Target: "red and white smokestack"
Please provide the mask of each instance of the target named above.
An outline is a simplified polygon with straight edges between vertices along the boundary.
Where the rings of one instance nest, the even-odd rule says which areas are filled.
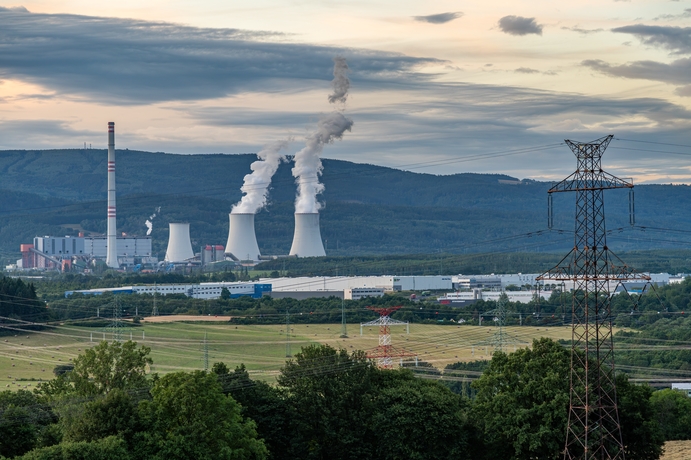
[[[116,218],[116,195],[115,172],[115,147],[114,122],[108,122],[108,190],[107,217],[107,250],[106,265],[111,268],[119,268],[117,256],[117,241]]]

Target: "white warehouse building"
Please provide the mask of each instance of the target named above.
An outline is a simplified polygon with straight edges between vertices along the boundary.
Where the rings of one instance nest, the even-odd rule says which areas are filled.
[[[357,276],[347,277],[309,277],[287,278],[265,278],[260,280],[261,283],[270,283],[273,287],[273,292],[322,291],[343,291],[356,288],[381,288],[386,292],[411,291],[433,291],[453,289],[452,276]]]

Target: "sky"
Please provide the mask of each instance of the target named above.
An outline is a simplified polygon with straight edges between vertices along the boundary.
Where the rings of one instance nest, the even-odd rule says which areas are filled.
[[[353,121],[352,132],[325,148],[322,156],[434,174],[495,173],[541,180],[559,180],[574,171],[577,162],[563,140],[590,141],[613,133],[615,137],[602,160],[607,172],[642,183],[691,183],[691,0],[583,0],[564,3],[544,0],[483,1],[239,0],[121,0],[112,3],[81,0],[0,0],[0,149],[77,148],[85,144],[105,149],[107,121],[116,122],[116,147],[185,154],[214,153],[254,153],[272,143],[292,136],[291,154],[299,150],[321,116],[333,110],[328,100],[335,56],[347,58],[351,86],[344,113]]]

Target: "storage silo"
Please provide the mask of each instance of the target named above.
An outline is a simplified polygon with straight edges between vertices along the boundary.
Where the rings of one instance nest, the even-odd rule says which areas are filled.
[[[295,227],[294,236],[290,252],[290,254],[299,257],[313,257],[326,256],[320,233],[319,218],[319,213],[295,213]]]
[[[169,240],[165,258],[165,262],[176,263],[184,262],[194,257],[190,236],[190,223],[169,223]]]
[[[230,225],[228,238],[225,250],[226,255],[238,260],[247,260],[258,261],[260,257],[260,253],[257,242],[254,224],[255,213],[230,213],[229,215],[229,221]]]

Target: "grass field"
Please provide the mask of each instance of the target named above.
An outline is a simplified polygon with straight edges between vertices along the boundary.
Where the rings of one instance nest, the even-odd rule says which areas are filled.
[[[232,325],[226,322],[214,322],[208,321],[182,322],[143,322],[141,326],[127,328],[121,337],[125,340],[131,339],[152,348],[153,372],[166,373],[180,370],[187,371],[204,368],[204,336],[210,365],[221,360],[231,368],[244,363],[254,378],[273,381],[286,359],[287,340],[284,325]],[[53,378],[53,369],[56,365],[68,363],[86,349],[103,340],[112,340],[112,334],[101,329],[69,326],[60,326],[53,329],[35,333],[20,333],[0,338],[0,388],[33,388],[39,379],[46,380]],[[391,326],[392,343],[396,348],[417,354],[420,360],[428,362],[440,369],[453,362],[488,358],[494,347],[488,343],[497,328],[491,327],[411,324],[409,334],[404,326]],[[328,344],[337,348],[368,350],[378,346],[378,327],[365,327],[361,337],[359,324],[348,324],[348,338],[341,338],[341,324],[291,325],[290,350],[294,354],[303,346],[315,343]],[[544,336],[558,339],[570,337],[570,327],[539,328],[529,327],[509,327],[504,329],[514,342],[506,350],[527,346],[535,338]]]
[[[691,459],[691,441],[669,441],[664,444],[665,452],[661,458],[661,460],[686,460]]]

